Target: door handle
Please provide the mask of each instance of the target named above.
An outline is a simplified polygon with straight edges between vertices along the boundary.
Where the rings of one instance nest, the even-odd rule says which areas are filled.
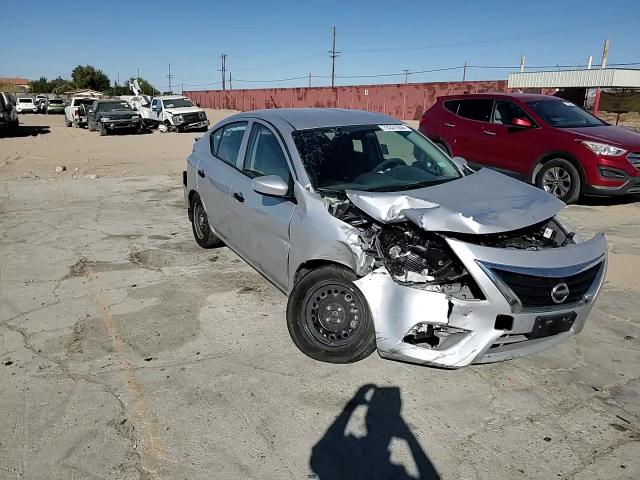
[[[496,132],[489,131],[485,130],[483,130],[483,133],[487,135],[494,136],[496,135]]]
[[[204,170],[200,169],[198,170],[197,171],[198,175],[203,178],[205,178],[205,174]]]
[[[243,194],[239,192],[234,192],[233,195],[234,198],[238,201],[242,203],[245,201]]]
[[[443,124],[448,127],[455,127],[455,124],[450,123],[446,122]]]

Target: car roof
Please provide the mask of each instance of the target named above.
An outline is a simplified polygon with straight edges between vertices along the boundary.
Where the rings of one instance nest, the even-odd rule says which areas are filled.
[[[275,108],[271,109],[267,109],[244,112],[234,115],[234,119],[249,118],[256,118],[272,123],[286,122],[295,130],[337,126],[381,124],[401,124],[402,122],[389,116],[378,113],[359,110],[328,108]]]
[[[510,93],[489,92],[485,93],[475,93],[444,96],[438,97],[439,101],[468,99],[479,98],[502,99],[508,100],[509,99],[514,99],[525,102],[540,100],[562,100],[561,98],[548,95],[523,93]]]
[[[182,95],[167,95],[165,96],[157,96],[153,98],[155,98],[163,100],[188,98]],[[143,94],[139,95],[142,96],[142,95]]]

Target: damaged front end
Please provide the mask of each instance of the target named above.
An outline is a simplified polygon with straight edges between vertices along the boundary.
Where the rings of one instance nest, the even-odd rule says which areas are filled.
[[[606,244],[603,234],[585,242],[554,216],[563,205],[550,201],[540,215],[528,213],[529,225],[523,225],[513,210],[482,207],[484,216],[454,212],[452,205],[430,199],[364,192],[347,192],[347,198],[324,198],[330,214],[359,230],[361,253],[372,267],[372,272],[362,276],[355,283],[367,299],[374,321],[379,354],[383,357],[416,363],[456,368],[470,364],[504,360],[542,351],[581,331],[604,279],[606,267]],[[526,191],[533,203],[547,201],[536,197],[540,190]],[[429,221],[441,227],[448,223],[452,230],[430,230]]]

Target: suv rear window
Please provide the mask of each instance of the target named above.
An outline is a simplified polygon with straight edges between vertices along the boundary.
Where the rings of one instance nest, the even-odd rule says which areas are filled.
[[[445,101],[443,105],[444,105],[445,109],[455,114],[457,114],[458,109],[460,102],[459,100],[452,100],[448,101]]]
[[[493,100],[489,99],[471,99],[469,100],[461,100],[458,109],[457,114],[461,117],[479,121],[488,122],[490,121],[493,105]]]

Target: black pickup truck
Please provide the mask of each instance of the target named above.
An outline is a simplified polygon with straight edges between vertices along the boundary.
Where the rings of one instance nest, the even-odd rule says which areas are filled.
[[[87,120],[88,128],[91,132],[97,130],[101,136],[107,135],[115,130],[120,131],[124,130],[132,132],[139,132],[141,128],[140,116],[126,100],[101,100],[93,102],[87,113]]]

